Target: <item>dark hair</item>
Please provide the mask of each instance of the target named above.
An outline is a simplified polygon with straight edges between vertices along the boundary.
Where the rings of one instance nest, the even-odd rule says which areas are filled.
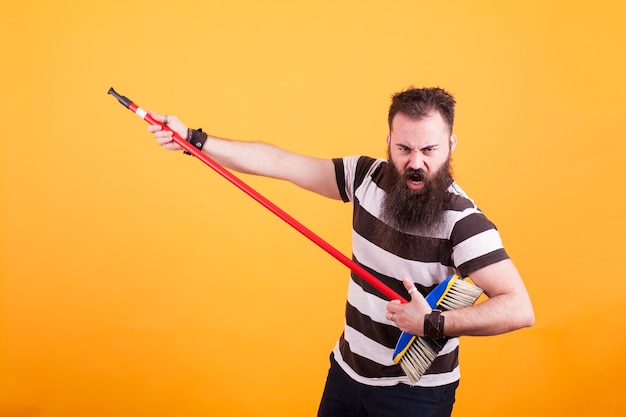
[[[392,96],[392,102],[389,111],[388,118],[389,128],[391,129],[394,118],[399,112],[414,120],[418,120],[429,115],[433,110],[438,112],[446,122],[452,132],[454,117],[455,100],[453,96],[444,90],[438,87],[430,88],[417,88],[412,87],[401,92],[397,93]]]

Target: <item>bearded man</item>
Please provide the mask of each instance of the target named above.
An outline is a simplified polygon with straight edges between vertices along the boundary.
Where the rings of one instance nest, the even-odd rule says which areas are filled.
[[[351,272],[346,305],[344,330],[331,354],[329,371],[318,413],[319,417],[340,416],[447,416],[451,414],[460,377],[458,335],[497,335],[534,324],[533,308],[521,277],[505,250],[497,229],[455,182],[450,170],[451,155],[458,141],[453,131],[455,104],[454,97],[441,88],[410,88],[393,95],[389,111],[388,160],[354,156],[328,160],[293,153],[264,143],[227,140],[190,130],[176,117],[152,115],[183,137],[193,138],[194,145],[222,165],[239,172],[286,180],[321,195],[353,204],[353,259],[385,284],[410,301],[403,305],[397,300],[388,301],[365,281]],[[424,322],[433,311],[423,296],[451,274],[468,277],[485,292],[489,299],[471,307],[442,313],[437,337],[445,336],[443,348],[426,373],[413,385],[392,358],[395,345],[402,331],[419,336],[435,337],[425,333]],[[162,147],[172,150],[182,149],[173,141],[171,132],[162,130],[158,125],[148,127]]]

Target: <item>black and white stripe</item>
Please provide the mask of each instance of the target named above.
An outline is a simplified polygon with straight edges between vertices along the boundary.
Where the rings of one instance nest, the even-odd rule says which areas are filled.
[[[357,156],[334,160],[339,191],[344,201],[353,203],[353,260],[406,299],[410,298],[401,281],[403,277],[410,277],[422,294],[426,294],[449,275],[455,273],[463,277],[480,268],[507,258],[497,229],[454,182],[449,188],[451,199],[444,215],[444,224],[434,234],[424,235],[417,231],[400,231],[392,229],[380,220],[380,211],[385,194],[384,169],[386,160]],[[394,324],[386,319],[386,299],[374,288],[352,272],[347,298],[344,330],[334,350],[335,358],[342,367],[353,379],[368,385],[385,386],[409,382],[399,365],[393,364],[392,353],[401,331]],[[447,384],[459,380],[458,351],[458,338],[450,338],[428,372],[419,381],[419,386],[434,386]],[[375,235],[382,229],[405,244],[389,247],[382,247]]]

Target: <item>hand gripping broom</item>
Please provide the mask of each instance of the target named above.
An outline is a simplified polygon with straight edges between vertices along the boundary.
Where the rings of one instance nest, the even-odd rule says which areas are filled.
[[[174,132],[166,125],[156,120],[145,110],[139,107],[127,97],[119,95],[112,87],[107,91],[123,105],[151,125],[157,125],[173,133],[173,140],[186,151],[199,159],[223,177],[280,218],[350,269],[380,292],[391,300],[398,300],[404,303],[409,302],[358,264],[350,259],[252,188],[229,171]],[[403,333],[394,354],[394,362],[399,363],[413,384],[420,378],[433,361],[442,347],[426,339]],[[432,307],[441,305],[455,294],[468,294],[467,287],[478,288],[459,279],[452,280],[450,276],[446,281],[449,285],[445,288],[440,284],[435,290],[441,287],[440,295]],[[463,307],[472,305],[478,297],[469,296],[463,302]],[[458,302],[448,309],[458,308]]]

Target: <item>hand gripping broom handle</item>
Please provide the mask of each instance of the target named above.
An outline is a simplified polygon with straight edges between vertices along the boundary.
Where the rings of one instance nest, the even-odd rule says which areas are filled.
[[[359,265],[347,257],[320,237],[256,191],[229,171],[174,132],[166,125],[156,120],[146,111],[138,106],[126,97],[119,94],[111,87],[107,93],[112,95],[123,105],[151,125],[159,125],[165,130],[172,131],[174,141],[188,152],[199,159],[219,174],[298,231],[347,267],[391,300],[397,299],[404,303],[408,302],[406,300]]]

